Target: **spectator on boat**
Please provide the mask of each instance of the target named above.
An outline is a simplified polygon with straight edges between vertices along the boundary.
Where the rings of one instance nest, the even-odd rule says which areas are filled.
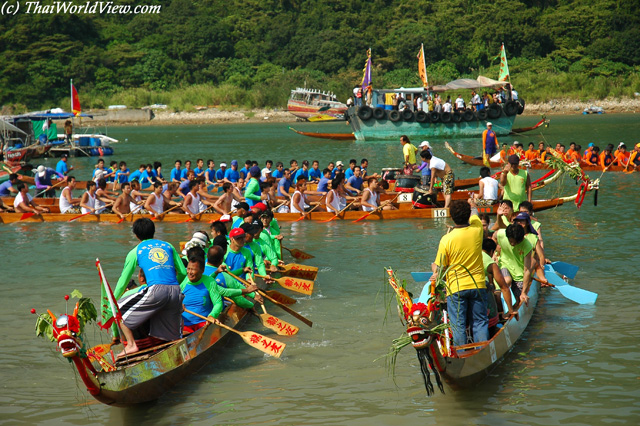
[[[180,283],[187,274],[178,253],[171,244],[154,238],[155,228],[154,222],[147,218],[136,219],[132,227],[134,235],[140,242],[127,254],[124,267],[114,291],[116,299],[122,297],[133,274],[138,266],[143,270],[146,278],[147,286],[132,295],[123,298],[118,301],[122,315],[121,328],[127,343],[124,349],[118,356],[137,352],[138,348],[134,339],[132,330],[136,329],[149,320],[150,329],[149,335],[161,340],[172,341],[181,338],[181,317],[183,296],[180,289]]]
[[[487,295],[482,253],[483,229],[474,204],[473,213],[469,202],[461,200],[456,200],[451,203],[450,214],[455,226],[452,230],[441,238],[437,254],[431,269],[436,276],[440,270],[448,270],[446,276],[447,298],[447,311],[449,315],[453,337],[453,344],[459,346],[467,343],[466,329],[469,324],[474,343],[489,340],[487,309]]]
[[[489,206],[497,203],[498,199],[499,182],[491,176],[491,172],[489,168],[485,166],[480,169],[479,191],[474,196],[477,205],[482,206]]]
[[[74,167],[67,164],[68,159],[68,155],[67,154],[63,154],[60,159],[56,165],[56,172],[65,176],[72,170],[74,169]]]
[[[525,232],[523,228],[516,224],[511,224],[505,229],[501,229],[496,232],[493,237],[499,246],[499,265],[506,283],[510,286],[513,293],[516,299],[528,305],[529,300],[528,293],[532,280],[532,272],[531,268],[533,247],[529,241],[525,237]]]
[[[442,111],[445,112],[451,113],[452,111],[452,106],[450,97],[447,97],[447,99],[443,106],[442,107]]]
[[[518,319],[518,313],[513,308],[513,302],[509,285],[507,285],[498,264],[492,259],[497,248],[496,242],[492,239],[488,238],[484,238],[482,243],[483,257],[483,264],[487,283],[488,301],[493,303],[489,303],[489,306],[495,305],[495,300],[492,296],[493,292],[496,287],[494,283],[497,283],[508,310],[507,312],[504,312],[504,316],[508,318],[512,315]],[[493,317],[490,312],[489,317]]]
[[[441,98],[439,94],[437,94],[435,95],[434,106],[434,111],[440,113],[442,112],[442,102]]]
[[[464,99],[463,98],[461,94],[459,94],[455,101],[455,110],[458,112],[464,112],[466,108]]]
[[[368,85],[367,85],[365,89],[366,91],[366,104],[369,106],[373,105],[372,104],[372,85],[370,84]]]
[[[406,135],[402,135],[400,138],[401,146],[402,144],[403,150],[404,169],[403,171],[405,175],[411,175],[416,165],[416,155],[418,148],[414,146]]]
[[[67,181],[67,185],[62,191],[60,195],[59,201],[59,205],[60,213],[64,214],[69,213],[80,213],[80,209],[77,202],[75,204],[73,201],[72,191],[76,188],[76,180],[74,176],[68,176]]]
[[[495,155],[498,150],[499,145],[496,133],[492,129],[492,122],[486,122],[487,129],[483,131],[482,135],[483,153],[483,161],[486,160],[485,164]]]
[[[363,91],[361,87],[357,86],[356,93],[355,92],[356,101],[356,105],[358,106],[362,106]]]
[[[500,184],[504,191],[503,199],[513,201],[513,210],[518,210],[520,202],[526,200],[531,201],[532,191],[530,177],[526,170],[519,168],[520,158],[515,154],[510,156],[501,173],[500,180]]]
[[[423,111],[423,103],[424,103],[422,95],[418,95],[416,98],[415,103],[415,107],[416,111]]]
[[[471,98],[472,110],[474,111],[476,111],[480,108],[478,108],[481,103],[481,100],[479,94],[478,94],[474,91],[476,90],[472,91]]]
[[[518,101],[518,93],[512,85],[511,87],[511,99],[514,101]]]
[[[52,119],[51,118],[47,118],[44,122],[42,126],[42,133],[46,134],[51,127],[52,123]]]
[[[49,212],[48,208],[39,206],[33,201],[33,197],[29,193],[29,186],[22,182],[16,183],[16,189],[18,192],[14,199],[13,207],[16,213],[34,213],[36,214],[44,212]]]
[[[398,111],[402,112],[406,110],[408,107],[408,106],[404,98],[403,97],[399,97],[398,100]]]
[[[429,95],[427,98],[427,102],[428,112],[433,112],[434,110],[434,102],[432,96]]]
[[[56,175],[59,180],[63,181],[67,179],[64,175],[51,168],[41,165],[37,167],[37,172],[35,176],[35,185],[37,193],[36,197],[40,197],[55,198],[55,188],[53,188],[52,180],[52,176]]]
[[[0,185],[0,197],[8,197],[19,192],[19,190],[14,186],[19,182],[17,174],[11,173],[8,180],[1,184]]]
[[[349,107],[352,107],[354,103],[353,98],[351,95],[347,100],[346,104],[348,108]]]
[[[71,121],[72,120],[66,120],[64,124],[65,140],[66,143],[71,143],[73,139],[73,125]]]
[[[428,150],[423,150],[420,155],[425,161],[429,162],[429,167],[431,170],[431,178],[429,194],[435,194],[435,179],[438,178],[442,180],[442,192],[445,199],[445,203],[444,207],[448,208],[451,202],[452,195],[454,188],[454,173],[448,164],[443,160],[432,155]]]

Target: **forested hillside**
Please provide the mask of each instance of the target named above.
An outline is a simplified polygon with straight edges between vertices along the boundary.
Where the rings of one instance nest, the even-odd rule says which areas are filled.
[[[160,14],[116,15],[82,14],[27,14],[22,11],[14,16],[0,15],[0,104],[32,109],[68,105],[69,79],[73,79],[84,107],[103,107],[112,102],[136,106],[164,102],[177,109],[190,109],[194,105],[284,106],[290,89],[302,84],[332,90],[345,100],[351,87],[359,82],[369,46],[373,50],[373,86],[419,85],[415,56],[424,42],[430,82],[443,83],[460,76],[497,76],[500,43],[505,42],[513,84],[530,102],[555,97],[595,98],[629,96],[640,91],[640,2],[619,0],[394,0],[172,0],[144,3],[139,1],[115,0],[116,4],[161,4]]]

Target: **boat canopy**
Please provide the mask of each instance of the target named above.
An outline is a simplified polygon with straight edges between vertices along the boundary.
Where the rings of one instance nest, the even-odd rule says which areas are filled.
[[[24,135],[28,134],[21,129],[6,121],[2,120],[0,120],[0,131],[7,132],[14,132],[19,133]]]
[[[465,89],[468,90],[484,88],[492,88],[496,89],[505,86],[506,82],[494,80],[480,75],[477,79],[464,78],[455,80],[450,82],[445,85],[436,85],[429,88],[429,92],[442,92]],[[387,89],[375,90],[380,93],[427,93],[426,89],[422,87],[412,88],[401,88],[395,89]]]
[[[29,119],[35,121],[40,121],[48,119],[55,120],[60,120],[77,117],[73,113],[65,112],[56,112],[56,113],[45,111],[41,111],[37,112],[33,112],[20,115],[12,116],[11,117],[12,120]],[[93,118],[93,115],[82,113],[77,115],[81,117]]]

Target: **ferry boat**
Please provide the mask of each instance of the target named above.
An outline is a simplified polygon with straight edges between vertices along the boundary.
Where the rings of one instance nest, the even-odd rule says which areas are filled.
[[[327,92],[313,89],[303,88],[297,88],[291,91],[291,95],[287,105],[288,111],[297,117],[310,121],[321,121],[344,120],[347,105],[338,101],[337,97],[331,92]]]

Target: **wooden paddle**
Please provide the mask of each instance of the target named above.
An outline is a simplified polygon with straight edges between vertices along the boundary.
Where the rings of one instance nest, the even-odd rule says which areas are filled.
[[[269,300],[274,304],[298,319],[310,327],[314,324],[308,319],[290,308],[285,304],[271,297],[268,293],[270,293],[259,289],[258,292],[265,298]],[[251,284],[249,282],[227,271],[227,275],[228,274],[246,286]]]
[[[337,218],[340,214],[347,210],[350,206],[354,204],[357,200],[354,200],[343,209],[336,214],[331,218],[327,220],[322,221],[319,223],[324,223],[332,221]]]
[[[269,355],[279,358],[286,347],[286,344],[259,334],[254,332],[241,332],[236,330],[217,320],[215,321],[185,308],[184,311],[195,316],[233,332],[241,336],[245,343]]]
[[[287,276],[306,279],[311,280],[315,280],[318,272],[318,267],[307,266],[293,263],[282,266],[278,266],[278,272],[282,274]]]
[[[272,330],[276,332],[277,334],[282,335],[290,336],[298,333],[299,329],[298,327],[284,321],[272,315],[267,313],[265,306],[261,304],[262,309],[264,313],[260,314],[255,313],[260,320],[263,326]],[[226,300],[231,303],[235,303],[232,299],[225,297],[225,301]]]
[[[154,216],[151,217],[152,220],[162,220],[167,213],[181,207],[181,205],[179,204],[175,206],[162,213],[156,217]]]
[[[204,212],[204,210],[196,215],[195,219],[194,219],[190,217],[186,220],[177,223],[184,223],[191,222],[195,220],[195,221],[199,221],[202,216]]]
[[[40,215],[40,213],[30,212],[26,212],[28,213],[23,213],[19,221],[22,221],[32,217],[36,215]]]
[[[387,205],[391,203],[397,199],[401,193],[399,191],[398,193],[393,199],[383,203],[375,209],[356,220],[352,222],[355,223],[363,220],[373,213],[379,211],[385,207]]]
[[[280,304],[291,305],[297,303],[297,300],[286,295],[275,290],[268,290],[264,292]]]
[[[95,213],[94,211],[90,211],[90,212],[85,213],[74,217],[67,221],[70,222],[71,222],[88,215]],[[113,204],[113,202],[109,203],[105,203],[105,205],[103,208],[112,206]]]
[[[295,249],[289,249],[281,245],[281,249],[282,248],[288,251],[294,258],[306,260],[316,257],[300,250],[293,248]]]
[[[308,214],[309,214],[315,210],[316,208],[320,206],[323,198],[327,196],[326,195],[325,193],[318,201],[318,204],[312,208],[309,212],[303,213],[301,217],[293,222],[297,222],[306,218]]]
[[[271,278],[281,286],[295,292],[307,295],[311,295],[313,291],[314,281],[307,280],[298,278],[288,277],[284,277],[280,278]],[[256,274],[256,276],[264,279],[269,277],[266,276]]]
[[[132,211],[126,215],[117,222],[116,223],[118,224],[123,222],[128,217],[134,214],[140,210],[139,208],[138,210],[134,211]],[[136,205],[141,205],[142,202],[138,202],[140,203],[136,203]]]

